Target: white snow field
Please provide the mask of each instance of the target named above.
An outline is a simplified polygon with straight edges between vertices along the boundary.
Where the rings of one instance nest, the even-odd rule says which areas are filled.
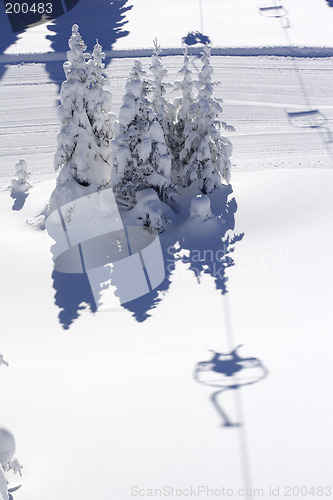
[[[23,467],[21,476],[6,472],[13,500],[129,500],[133,498],[272,498],[332,498],[332,472],[332,331],[333,171],[332,167],[333,57],[276,57],[272,48],[288,45],[279,20],[260,17],[256,1],[227,0],[224,8],[215,0],[168,2],[135,0],[133,9],[127,13],[129,36],[118,39],[112,48],[127,51],[127,58],[113,58],[106,71],[110,78],[114,112],[118,113],[127,76],[133,64],[133,48],[150,49],[152,37],[158,36],[161,46],[180,48],[180,38],[191,30],[200,30],[211,37],[216,47],[253,47],[272,47],[271,56],[212,56],[216,79],[222,81],[215,94],[224,99],[222,118],[237,129],[228,135],[233,144],[231,194],[230,213],[235,212],[234,251],[229,253],[235,264],[214,268],[215,278],[209,273],[210,259],[218,260],[207,230],[192,252],[207,263],[199,281],[189,267],[186,245],[158,300],[145,317],[119,305],[115,296],[107,309],[92,312],[85,297],[69,311],[54,278],[50,237],[38,225],[55,183],[53,161],[60,124],[56,113],[59,85],[64,79],[61,52],[51,62],[45,25],[27,31],[18,42],[9,44],[0,60],[0,210],[1,214],[0,279],[1,322],[0,353],[9,365],[0,364],[0,421],[15,434],[17,455]],[[333,9],[326,0],[284,0],[291,22],[289,34],[293,45],[307,48],[308,54],[332,48]],[[10,194],[16,165],[22,157],[27,161],[31,187],[23,196],[20,208]],[[162,59],[172,81],[177,80],[182,57],[168,55]],[[223,203],[215,192],[212,205],[215,216]],[[145,69],[150,65],[150,58],[140,57]],[[219,357],[217,353],[229,353],[242,344],[236,353]],[[6,488],[1,475],[0,498]],[[201,65],[199,59],[193,59],[193,70]],[[170,251],[165,264],[174,265]],[[291,115],[287,113],[313,111],[306,115]],[[168,237],[161,235],[161,243],[168,244]],[[227,293],[222,294],[225,276]]]

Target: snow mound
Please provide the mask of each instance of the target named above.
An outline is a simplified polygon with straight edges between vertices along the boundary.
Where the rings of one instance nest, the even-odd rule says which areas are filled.
[[[211,211],[209,196],[205,195],[197,195],[196,197],[191,200],[190,212],[190,216],[194,218],[198,218],[201,222],[204,222],[209,219],[214,217]]]

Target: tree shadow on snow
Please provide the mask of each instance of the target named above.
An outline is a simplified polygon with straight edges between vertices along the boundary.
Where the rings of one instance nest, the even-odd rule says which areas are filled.
[[[53,273],[53,284],[55,291],[55,303],[60,309],[59,319],[64,329],[68,329],[79,316],[80,311],[89,307],[91,312],[96,312],[100,306],[111,311],[109,289],[111,285],[115,288],[114,294],[120,298],[124,291],[140,298],[122,303],[122,307],[131,312],[136,321],[141,322],[145,321],[164,298],[173,280],[176,266],[180,266],[183,272],[190,273],[195,277],[199,285],[204,274],[209,275],[215,282],[216,290],[223,294],[227,294],[227,269],[235,264],[232,256],[235,244],[243,238],[243,234],[238,235],[233,232],[235,224],[236,202],[234,198],[229,199],[232,192],[231,185],[222,187],[210,195],[212,216],[203,222],[195,217],[190,217],[190,204],[196,192],[189,191],[182,200],[182,209],[178,214],[169,209],[168,216],[172,221],[159,237],[162,253],[158,266],[164,266],[165,276],[160,285],[149,293],[136,292],[140,287],[140,275],[145,271],[143,267],[128,268],[133,264],[124,260],[131,254],[131,263],[136,260],[139,250],[156,240],[156,235],[150,231],[142,240],[142,226],[127,226],[126,232],[122,230],[104,234],[81,244],[84,273],[80,264],[75,273],[72,266],[77,265],[80,253],[75,246],[60,255]],[[134,242],[133,253],[127,254],[128,237]],[[119,262],[118,270],[109,265],[113,262]],[[147,277],[157,277],[146,269]],[[159,269],[155,272],[163,279]],[[89,270],[89,280],[85,268]]]
[[[13,211],[18,211],[22,209],[28,196],[29,196],[29,193],[25,193],[18,191],[12,189],[10,195],[11,197],[14,201],[12,208]]]
[[[0,0],[0,54],[3,54],[6,49],[17,41],[19,33],[13,33],[8,17],[6,13],[5,4],[2,0]],[[8,66],[0,63],[0,81],[4,75],[8,68]]]
[[[212,213],[215,217],[204,222],[189,217],[190,197],[183,207],[183,215],[175,216],[167,230],[160,235],[160,240],[165,266],[165,278],[161,285],[151,292],[135,300],[126,303],[122,306],[130,311],[138,322],[145,321],[150,315],[150,311],[157,307],[163,299],[171,284],[177,263],[181,265],[182,269],[193,274],[199,285],[203,274],[209,275],[214,279],[216,289],[223,294],[227,293],[227,284],[228,278],[226,274],[228,268],[235,265],[232,256],[235,244],[243,238],[244,234],[236,234],[232,232],[235,226],[235,214],[237,210],[237,204],[234,198],[228,201],[233,188],[229,185],[217,190],[210,195]]]
[[[56,292],[55,295],[55,304],[60,308],[59,320],[63,328],[67,330],[80,315],[80,311],[85,310],[87,306],[90,308],[91,312],[96,312],[96,306],[92,291],[86,274],[72,273],[62,273],[54,270],[52,275],[53,281],[53,286]]]
[[[87,47],[87,52],[91,53],[95,44],[97,39],[105,51],[109,51],[119,38],[127,36],[130,33],[123,28],[126,23],[125,14],[133,6],[126,6],[128,0],[80,0],[70,11],[54,20],[48,27],[50,33],[47,37],[51,42],[52,49],[56,52],[66,52],[69,50],[68,45],[68,40],[71,34],[73,24],[78,24],[80,33]],[[63,75],[62,62],[51,61],[46,63],[45,67],[52,80],[59,85],[63,80]],[[111,57],[105,58],[105,64],[110,63]]]

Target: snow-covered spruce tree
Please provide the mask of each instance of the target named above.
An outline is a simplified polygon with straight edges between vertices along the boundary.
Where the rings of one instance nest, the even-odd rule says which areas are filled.
[[[97,41],[93,51],[93,58],[88,61],[90,71],[88,79],[90,79],[89,90],[86,95],[86,102],[88,118],[91,124],[95,139],[99,149],[100,158],[97,158],[98,162],[96,166],[98,181],[102,187],[109,184],[112,167],[111,146],[111,141],[113,137],[113,126],[116,116],[111,112],[112,100],[111,92],[103,88],[110,83],[103,73],[106,65],[102,62],[105,58],[105,54],[102,50],[102,46]]]
[[[168,73],[167,69],[162,64],[160,56],[162,50],[155,38],[154,43],[154,50],[151,59],[151,63],[150,70],[153,76],[152,85],[152,106],[158,120],[163,129],[166,142],[170,150],[174,142],[174,123],[176,116],[176,109],[175,105],[165,98],[167,89],[173,87],[173,85],[164,81]]]
[[[182,186],[186,187],[197,181],[202,193],[210,193],[224,182],[229,184],[230,178],[230,157],[232,150],[232,146],[229,140],[220,133],[222,128],[231,131],[235,129],[219,119],[222,109],[219,100],[213,97],[214,85],[212,81],[213,68],[210,63],[210,47],[206,45],[203,49],[202,62],[202,67],[199,75],[197,99],[191,103],[185,119],[183,134],[184,145],[179,155],[180,178]]]
[[[57,139],[58,145],[54,162],[56,171],[61,168],[57,183],[57,188],[66,185],[69,181],[74,180],[82,186],[91,186],[91,190],[95,191],[109,184],[111,176],[110,154],[108,150],[111,138],[112,129],[108,130],[110,99],[108,93],[104,92],[102,86],[102,53],[99,47],[95,48],[95,56],[91,63],[86,61],[90,55],[86,53],[86,46],[78,30],[78,26],[74,24],[69,42],[70,49],[67,53],[68,60],[64,64],[66,79],[62,84],[60,96],[61,104],[58,108],[58,113],[61,123],[61,129]]]
[[[113,163],[112,184],[117,200],[131,209],[136,203],[136,193],[144,189],[151,188],[155,190],[162,201],[167,202],[175,199],[176,189],[171,180],[171,156],[166,143],[163,130],[148,98],[149,84],[144,78],[145,73],[140,62],[136,61],[127,81],[125,92],[119,114],[119,119],[114,126],[115,137],[112,142],[112,151]]]
[[[190,119],[189,115],[191,107],[195,101],[193,91],[195,84],[192,78],[192,72],[190,68],[190,59],[188,53],[188,47],[186,46],[184,50],[184,58],[182,67],[178,73],[182,76],[182,80],[174,83],[175,90],[180,91],[181,96],[173,101],[176,108],[176,118],[173,129],[174,131],[172,146],[172,151],[176,167],[173,173],[173,179],[176,184],[182,185],[181,175],[182,167],[182,163],[180,160],[180,154],[184,147],[185,143],[185,139],[184,132],[186,123]]]

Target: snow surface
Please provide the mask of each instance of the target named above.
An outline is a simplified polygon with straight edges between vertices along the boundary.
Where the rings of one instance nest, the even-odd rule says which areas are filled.
[[[17,452],[24,467],[22,478],[9,472],[10,487],[23,486],[12,493],[14,500],[92,500],[131,500],[137,488],[185,488],[203,486],[214,488],[263,488],[263,498],[270,498],[270,487],[280,488],[279,498],[287,499],[285,486],[325,487],[331,485],[332,443],[332,329],[331,284],[333,279],[332,256],[333,181],[331,132],[332,116],[332,59],[293,59],[264,57],[213,57],[216,78],[223,82],[217,93],[224,98],[224,120],[235,125],[232,180],[235,216],[233,264],[224,263],[228,293],[222,296],[209,272],[202,272],[199,282],[189,262],[189,242],[178,248],[174,240],[165,262],[173,269],[175,248],[178,259],[158,302],[143,322],[112,295],[108,311],[91,312],[89,306],[61,312],[61,298],[56,293],[50,247],[53,241],[37,227],[56,181],[52,167],[59,124],[56,112],[58,86],[63,79],[62,60],[57,53],[54,61],[38,62],[34,55],[30,63],[19,64],[24,55],[1,70],[0,93],[1,227],[0,301],[2,306],[0,351],[9,366],[0,368],[1,396],[1,422],[15,434]],[[280,22],[259,17],[256,1],[226,0],[224,11],[215,0],[202,0],[204,30],[218,46],[279,46],[284,44]],[[199,5],[192,2],[137,2],[128,14],[130,35],[118,40],[113,48],[151,47],[156,34],[162,46],[177,46],[188,30],[201,29]],[[324,0],[284,0],[292,21],[290,33],[294,45],[332,47],[331,31],[333,11]],[[197,377],[212,358],[211,350],[224,354],[240,344],[239,355],[261,360],[264,374],[257,383],[245,384],[261,377],[250,373],[251,364],[232,377],[221,377],[215,389]],[[20,210],[14,210],[9,188],[18,160],[24,156],[28,163],[32,187]],[[113,96],[113,111],[118,111],[133,59],[114,59],[108,68]],[[326,116],[324,127],[298,128],[288,121],[286,111],[308,110],[308,102]],[[6,52],[18,53],[48,50],[39,34],[45,26],[23,34],[20,41],[11,43]],[[209,268],[213,240],[206,239],[191,250],[198,259],[204,254]],[[163,60],[172,80],[179,79],[181,57],[167,57]],[[212,210],[216,215],[223,206],[223,199],[213,199]],[[63,329],[61,321],[72,314],[69,331]],[[224,224],[223,217],[204,224]],[[147,69],[150,60],[141,58]],[[254,493],[242,497],[254,500]]]
[[[224,0],[222,6],[220,0],[170,0],[166,2],[162,0],[128,0],[126,6],[132,6],[131,10],[127,11],[125,20],[129,23],[124,25],[123,30],[129,30],[129,35],[118,38],[111,48],[115,50],[132,50],[140,48],[152,48],[156,36],[161,47],[180,47],[182,38],[189,32],[198,31],[209,36],[215,47],[273,47],[286,46],[290,44],[281,28],[280,21],[260,15],[259,6],[274,5],[274,1],[270,0],[257,2],[257,0]],[[288,12],[291,28],[288,32],[292,45],[310,47],[333,47],[332,31],[333,11],[326,0],[283,0],[282,4]],[[47,37],[63,25],[55,21],[28,30],[20,34],[4,50],[6,54],[17,54],[36,53],[52,51],[51,42]],[[103,38],[110,39],[110,31],[112,27],[112,19],[107,15],[100,17],[97,12],[103,9],[103,0],[96,1],[95,15],[90,24],[90,33],[86,30],[81,33],[86,41],[88,36],[99,37],[104,49],[108,49]],[[85,14],[79,5],[66,14],[66,18],[80,25],[80,18]],[[4,13],[1,17],[2,37],[7,36],[10,30],[7,17]],[[83,4],[88,0],[79,0]]]

